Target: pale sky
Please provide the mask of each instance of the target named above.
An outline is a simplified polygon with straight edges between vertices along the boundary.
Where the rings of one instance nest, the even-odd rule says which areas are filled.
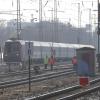
[[[57,16],[59,20],[60,21],[66,23],[68,23],[69,20],[71,24],[75,26],[78,26],[78,3],[80,3],[81,19],[81,26],[85,26],[84,25],[89,23],[90,19],[89,21],[89,9],[91,9],[91,23],[94,24],[92,23],[97,23],[97,19],[96,21],[97,15],[97,11],[93,11],[93,10],[97,10],[97,0],[57,0],[58,2],[57,1],[58,6],[57,4],[58,8],[57,6],[58,11]],[[23,14],[22,19],[28,21],[31,19],[31,15],[33,15],[34,18],[39,18],[39,13],[35,11],[39,9],[39,0],[20,0],[21,2],[21,14]],[[55,0],[42,0],[43,2],[42,7],[43,5],[43,20],[51,20],[52,18],[52,12],[48,10],[50,10],[55,7],[54,6],[53,1]],[[0,0],[0,13],[5,13],[1,11],[7,11],[16,10],[17,4],[16,5],[17,0]],[[0,19],[10,20],[11,19],[16,19],[16,15],[10,15],[4,14],[0,14]],[[37,9],[35,10],[23,10],[25,9]],[[45,5],[47,1],[49,2],[47,4],[44,8],[44,4]],[[16,14],[16,12],[13,12],[13,14]],[[7,13],[9,13],[8,11]],[[60,12],[61,11],[63,12]]]

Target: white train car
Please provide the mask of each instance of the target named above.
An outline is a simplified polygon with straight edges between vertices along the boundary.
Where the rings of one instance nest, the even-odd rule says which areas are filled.
[[[32,41],[18,40],[7,40],[5,43],[4,48],[4,52],[3,59],[6,64],[16,63],[20,63],[27,62],[28,60],[28,46],[26,44],[30,42],[31,44],[31,58],[33,62],[34,60],[34,63],[43,63],[43,59],[47,54],[48,58],[49,56],[50,58],[52,51],[55,57],[56,61],[63,60],[63,61],[65,60],[66,61],[70,59],[74,56],[76,55],[76,49],[82,47],[90,47],[95,48],[91,45],[87,45],[77,44],[59,43],[45,42],[36,41]]]

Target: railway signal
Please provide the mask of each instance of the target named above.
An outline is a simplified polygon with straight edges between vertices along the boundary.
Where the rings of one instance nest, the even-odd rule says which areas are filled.
[[[29,93],[31,90],[31,69],[30,68],[31,64],[31,60],[33,52],[32,53],[33,49],[33,42],[29,42],[31,41],[25,43],[26,47],[26,49],[28,56],[28,60],[29,64],[28,62],[29,66],[28,68],[29,72]]]
[[[29,62],[29,68],[28,66],[29,70],[29,91],[31,91],[31,82],[30,77],[31,79],[30,70],[30,61],[31,57],[30,59],[31,51],[30,46],[30,42],[28,42],[28,48],[29,46],[28,50]]]

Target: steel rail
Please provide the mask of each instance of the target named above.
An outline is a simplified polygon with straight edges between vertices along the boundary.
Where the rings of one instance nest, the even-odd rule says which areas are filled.
[[[62,94],[66,93],[77,90],[77,89],[81,89],[81,86],[80,85],[77,85],[70,87],[56,91],[48,93],[34,97],[24,99],[27,100],[46,100],[51,98],[56,97],[60,95],[64,95]],[[90,80],[90,85],[94,84],[98,82],[100,82],[100,78],[96,78],[98,79],[95,79],[91,81]],[[61,100],[73,100],[71,99],[65,99],[61,98]],[[66,98],[66,97],[65,96],[65,98]],[[59,100],[59,99],[58,98],[58,100]]]
[[[69,96],[67,96],[56,100],[73,100],[84,96],[90,93],[92,93],[99,90],[100,92],[100,86],[95,86],[97,87],[90,88],[81,92],[76,93]]]
[[[0,78],[8,77],[8,76],[15,76],[15,75],[19,75],[20,74],[21,75],[21,74],[28,74],[28,70],[18,71],[18,72],[9,72],[9,73],[3,73],[3,74],[0,74]],[[50,71],[50,69],[44,69],[40,71]],[[70,67],[62,68],[61,69],[70,69]],[[58,68],[55,68],[53,70],[57,70],[57,69],[59,70]],[[33,71],[34,72],[34,70],[31,69],[31,71]],[[58,66],[62,66],[62,65],[58,65]],[[57,66],[57,65],[56,65]],[[64,65],[63,65],[64,66]]]
[[[38,82],[46,80],[53,78],[55,78],[61,76],[71,74],[76,72],[72,70],[68,70],[66,71],[65,71],[57,73],[45,74],[42,76],[35,77],[31,77],[31,82]],[[11,81],[3,82],[0,83],[0,87],[1,89],[4,88],[15,86],[19,85],[26,84],[29,82],[28,79],[29,78],[25,78],[23,79],[15,80]]]
[[[53,75],[55,75],[67,72],[74,71],[72,69],[68,69],[70,70],[66,70],[57,72],[52,72],[45,74],[38,75],[34,76],[31,76],[31,79],[35,79],[48,76]],[[24,78],[13,80],[8,81],[0,82],[0,86],[1,85],[5,83],[7,84],[8,83],[18,82],[22,80],[23,81],[24,81],[28,80],[28,76],[27,78]]]

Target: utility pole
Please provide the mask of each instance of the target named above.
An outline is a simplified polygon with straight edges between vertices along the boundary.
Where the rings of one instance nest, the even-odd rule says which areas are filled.
[[[54,0],[54,21],[57,21],[57,0]]]
[[[88,43],[89,45],[92,44],[92,33],[91,30],[92,22],[91,18],[92,20],[91,15],[91,8],[88,8],[83,10],[88,10],[89,16],[89,22],[88,26],[89,24],[88,29]]]
[[[54,28],[55,38],[55,42],[58,42],[59,38],[58,40],[58,26],[57,22],[58,24],[57,19],[57,0],[54,0]]]
[[[58,28],[57,24],[58,26],[57,21],[57,12],[63,12],[64,14],[64,11],[57,11],[57,8],[56,7],[58,6],[55,6],[56,4],[57,5],[56,1],[57,0],[55,0],[54,4],[54,7],[55,9],[53,10],[53,8],[50,10],[47,11],[51,11],[52,21],[52,40],[51,51],[51,55],[52,57],[54,53],[53,44],[54,40],[55,42],[59,42],[57,40],[58,37],[59,39],[58,34]],[[54,16],[53,15],[53,11],[54,12]],[[54,19],[53,21],[53,16],[54,18]],[[54,34],[53,35],[53,33],[54,33]]]
[[[80,41],[80,29],[79,31],[80,27],[80,20],[81,22],[80,13],[80,3],[76,3],[78,4],[78,28],[79,32],[77,38],[77,42],[79,45]]]
[[[21,27],[21,23],[20,10],[20,0],[17,0],[17,39],[19,40],[20,39]]]
[[[98,37],[98,53],[97,58],[98,56],[97,60],[98,58],[98,72],[100,72],[100,47],[99,49],[100,45],[99,47],[100,43],[100,39],[99,41],[100,35],[100,5],[99,0],[98,0],[97,4],[98,2],[98,29],[97,33]]]
[[[59,42],[58,29],[58,19],[57,21],[58,17],[57,19],[57,13],[60,12],[65,12],[63,11],[58,11],[57,8],[57,0],[54,0],[54,9],[53,11],[53,7],[52,10],[48,10],[48,11],[52,11],[52,15],[53,17],[52,18],[54,17],[53,22],[53,28],[54,26],[53,30],[54,28],[54,33],[53,37],[54,37],[53,41],[58,42]],[[53,16],[53,12],[54,12],[54,16]]]
[[[43,31],[42,18],[42,0],[39,0],[39,41],[43,41]],[[42,60],[42,50],[43,52],[42,48],[43,50],[42,46],[40,46],[41,58],[41,62]],[[41,44],[40,43],[40,45],[41,45]]]
[[[89,31],[89,44],[93,43],[92,42],[92,40],[91,42],[92,38],[91,27],[92,23],[91,22],[91,9],[87,9],[89,10],[89,26],[90,24]]]
[[[54,12],[53,8],[50,10],[47,11],[51,11],[52,20],[52,39],[53,43],[55,40],[54,36],[57,36],[54,34],[53,33],[55,33],[56,30],[53,28],[55,28],[54,24],[55,26],[55,21],[57,24],[57,21],[54,20],[58,19],[53,16],[54,15],[53,12]],[[64,13],[64,11],[57,11],[57,14],[59,12]]]
[[[80,3],[76,3],[78,4],[78,26],[80,29],[80,19],[81,21],[80,16]]]
[[[72,4],[77,4],[78,6],[78,31],[81,31],[79,30],[80,28],[81,23],[80,12],[80,3],[74,3]],[[80,41],[80,32],[78,32],[77,38],[77,42],[79,45]]]
[[[52,37],[51,42],[52,40],[51,49],[51,57],[52,55],[53,46],[54,38],[54,23],[53,16],[54,18],[53,14],[54,16],[53,12],[54,12],[53,8],[50,10],[47,11],[51,11],[51,25],[52,35],[51,39]]]
[[[42,23],[42,0],[39,0],[39,41],[43,41],[43,36]]]

